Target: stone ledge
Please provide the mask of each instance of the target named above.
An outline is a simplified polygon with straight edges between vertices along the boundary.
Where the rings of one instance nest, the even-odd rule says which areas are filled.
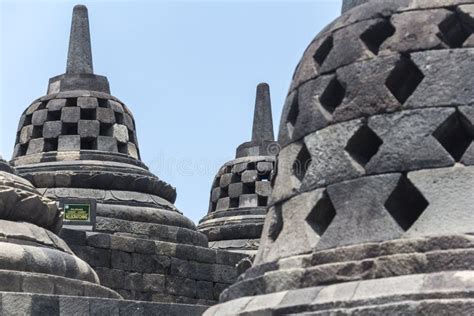
[[[107,299],[102,299],[86,297],[47,295],[20,293],[12,293],[0,292],[1,302],[1,313],[4,315],[19,314],[32,315],[46,315],[50,316],[69,315],[134,315],[138,316],[157,315],[166,315],[175,316],[190,315],[188,316],[201,315],[208,306],[171,303],[155,303],[123,300]]]
[[[474,307],[474,271],[453,271],[427,274],[420,274],[354,282],[349,282],[332,285],[315,287],[240,298],[211,307],[205,312],[205,316],[226,314],[239,315],[249,315],[253,313],[283,314],[290,313],[300,313],[310,311],[325,314],[340,311],[342,315],[351,314],[350,310],[356,311],[369,310],[380,312],[384,311],[393,314],[398,310],[402,314],[406,314],[405,304],[416,306],[407,314],[417,314],[421,311],[433,311],[428,315],[444,315],[447,309],[459,315],[468,315],[468,311]],[[437,312],[432,307],[437,305],[441,307]],[[456,305],[454,309],[449,308],[451,304]]]

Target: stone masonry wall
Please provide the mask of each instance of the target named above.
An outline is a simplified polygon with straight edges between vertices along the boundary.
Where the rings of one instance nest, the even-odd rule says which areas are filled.
[[[160,302],[211,305],[216,303],[221,292],[235,281],[237,277],[236,263],[247,256],[245,255],[216,250],[198,246],[119,236],[109,234],[84,232],[64,229],[61,235],[77,255],[91,265],[97,273],[102,285],[113,289],[119,293],[126,299]]]

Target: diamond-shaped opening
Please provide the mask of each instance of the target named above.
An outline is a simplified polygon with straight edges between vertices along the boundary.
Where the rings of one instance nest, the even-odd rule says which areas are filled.
[[[390,37],[395,33],[395,29],[389,20],[384,20],[370,26],[363,34],[361,34],[360,38],[366,46],[373,54],[378,55],[381,46],[386,39]]]
[[[385,84],[386,86],[397,100],[402,104],[410,97],[424,78],[423,74],[413,62],[410,58],[403,56],[396,64],[394,68],[387,79]]]
[[[356,162],[362,166],[365,166],[370,160],[378,151],[383,142],[368,126],[364,125],[350,138],[345,148],[345,149]]]
[[[56,121],[60,120],[61,116],[61,111],[48,111],[46,121]]]
[[[427,207],[428,207],[429,203],[419,191],[407,177],[402,175],[396,187],[385,203],[385,207],[401,228],[406,231],[412,226]]]
[[[313,57],[319,67],[321,67],[329,54],[331,51],[334,45],[332,36],[327,37],[325,40],[316,51]]]
[[[275,205],[269,219],[269,226],[268,235],[271,240],[274,241],[276,240],[281,232],[283,227],[282,206],[280,205]]]
[[[298,154],[293,164],[293,175],[295,175],[302,182],[311,163],[311,155],[307,148],[305,144],[303,142],[303,145]]]
[[[298,119],[299,111],[298,94],[294,94],[292,102],[287,116],[286,122],[288,133],[290,138],[292,138],[297,120]]]
[[[439,25],[440,34],[437,35],[451,48],[458,48],[462,47],[467,38],[472,34],[472,30],[470,30],[468,25],[464,25],[459,15],[455,13],[453,13],[444,20]]]
[[[332,114],[335,110],[342,102],[345,96],[346,89],[342,85],[337,78],[333,78],[328,85],[323,93],[319,99],[321,104],[325,110]]]
[[[320,236],[322,236],[329,226],[333,220],[336,215],[336,211],[326,191],[325,191],[320,199],[313,208],[307,217],[306,221],[315,232]]]
[[[34,126],[32,132],[32,136],[30,137],[34,139],[38,138],[41,138],[42,136],[43,131],[43,127],[41,126]]]
[[[119,142],[117,143],[118,147],[118,151],[119,153],[128,154],[128,148],[127,143],[123,143]]]
[[[58,147],[58,139],[56,138],[52,139],[45,139],[44,147],[44,151],[47,152],[53,151],[57,151]]]
[[[229,201],[229,208],[238,208],[239,206],[239,198],[231,198]]]
[[[460,161],[463,155],[471,144],[474,137],[474,128],[467,118],[459,112],[455,112],[440,125],[433,134],[432,134],[445,149],[456,161]]]
[[[81,138],[80,145],[80,149],[83,150],[92,150],[96,149],[96,147],[94,139],[90,138]]]
[[[96,118],[96,110],[94,109],[87,109],[81,108],[80,113],[80,118],[83,120],[95,120]]]
[[[78,124],[76,123],[63,123],[62,126],[62,134],[65,135],[78,135]]]

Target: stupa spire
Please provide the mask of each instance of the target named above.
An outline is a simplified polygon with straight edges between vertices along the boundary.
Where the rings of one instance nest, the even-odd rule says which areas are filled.
[[[256,94],[256,98],[255,105],[253,126],[252,133],[252,141],[274,141],[274,137],[272,115],[270,93],[269,85],[266,83],[260,83],[257,87]]]
[[[93,67],[91,47],[91,42],[89,26],[88,11],[86,6],[82,5],[76,5],[73,9],[68,53],[66,74],[93,74]]]

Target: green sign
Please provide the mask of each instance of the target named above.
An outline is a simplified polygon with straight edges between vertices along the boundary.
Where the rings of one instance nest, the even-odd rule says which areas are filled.
[[[90,204],[64,204],[64,219],[70,221],[89,221],[90,219],[90,214],[91,208]]]

